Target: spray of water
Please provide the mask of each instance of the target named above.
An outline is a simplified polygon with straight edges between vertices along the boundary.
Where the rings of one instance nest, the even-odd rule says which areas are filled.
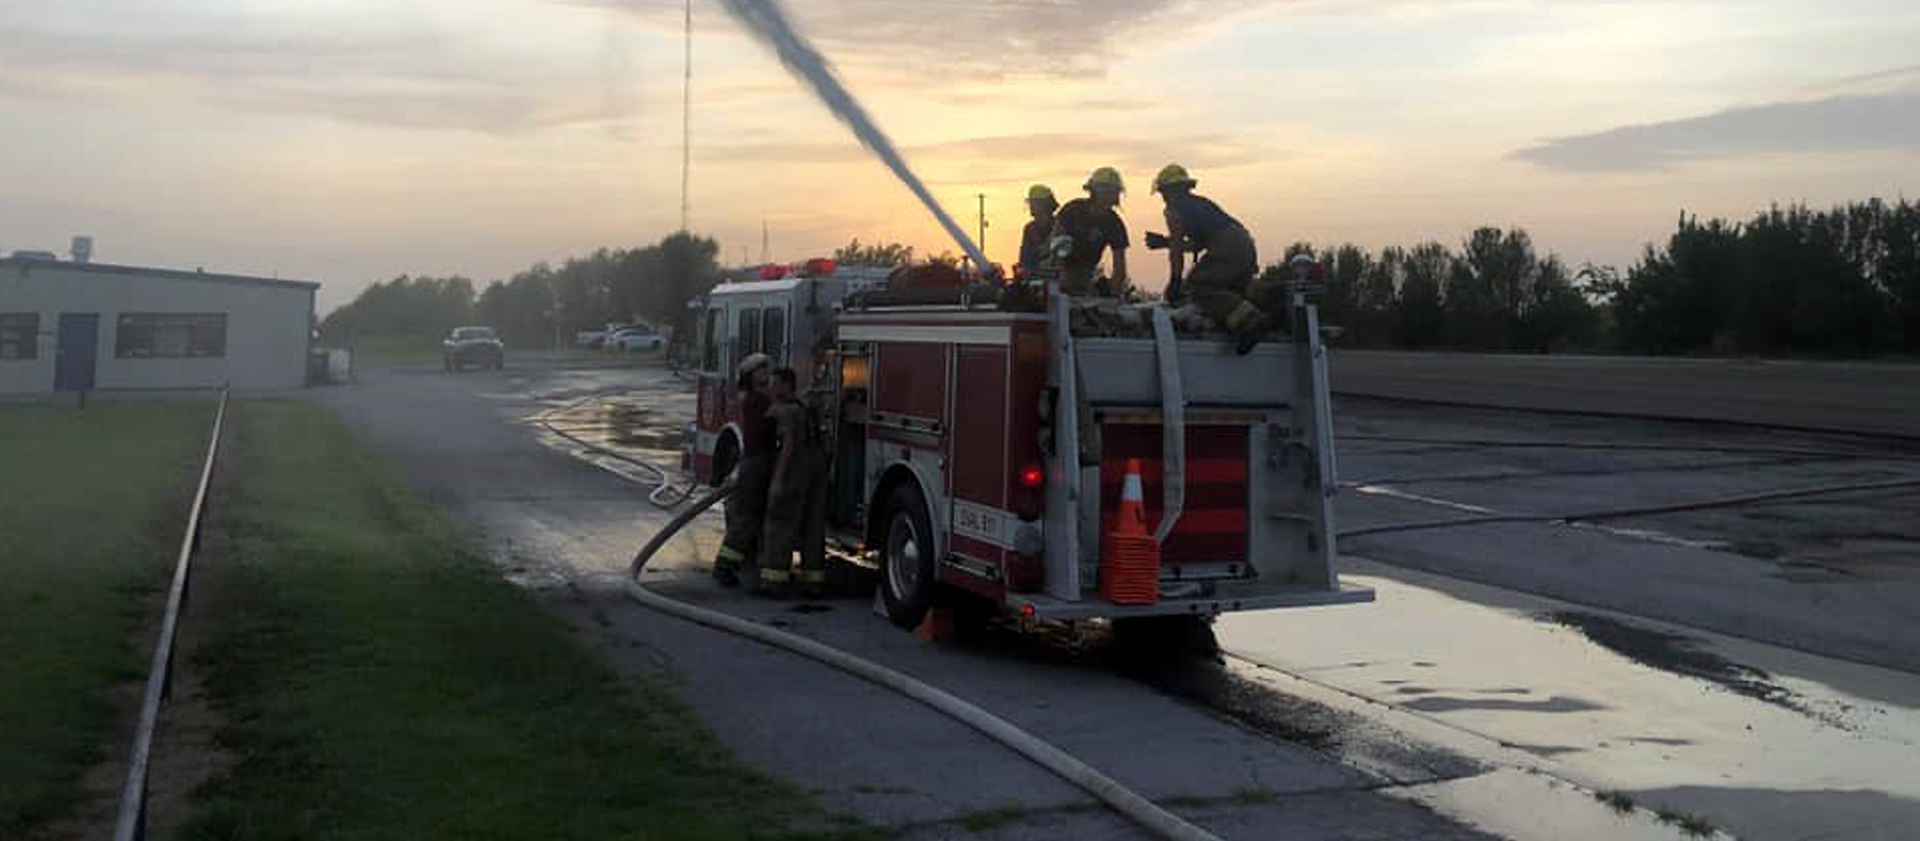
[[[988,266],[981,250],[934,198],[876,123],[839,80],[831,65],[794,26],[778,0],[720,0],[722,6],[750,32],[772,50],[789,70],[811,86],[816,94],[853,132],[863,145],[876,154],[928,209],[977,266]]]

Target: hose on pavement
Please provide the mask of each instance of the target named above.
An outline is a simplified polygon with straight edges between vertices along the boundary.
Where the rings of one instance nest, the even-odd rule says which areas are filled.
[[[688,505],[655,533],[633,558],[625,591],[634,601],[668,614],[805,656],[902,694],[971,727],[1088,792],[1158,837],[1178,841],[1221,841],[1216,836],[1162,808],[1067,753],[976,706],[949,693],[897,671],[818,642],[725,613],[688,604],[649,590],[639,580],[654,554],[693,519],[732,493],[731,481]]]
[[[591,442],[562,429],[543,419],[533,421],[549,432],[594,454],[613,459],[647,471],[655,476],[655,485],[648,497],[649,502],[660,508],[670,510],[688,499],[695,489],[693,483],[677,489],[673,484],[670,475],[665,469],[646,461]]]

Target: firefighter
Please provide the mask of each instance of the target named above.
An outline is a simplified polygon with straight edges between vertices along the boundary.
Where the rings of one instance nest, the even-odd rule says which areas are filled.
[[[1056,215],[1056,231],[1072,238],[1072,251],[1063,259],[1061,283],[1063,291],[1070,295],[1102,294],[1124,296],[1128,285],[1126,250],[1130,244],[1125,224],[1115,210],[1125,189],[1120,175],[1113,167],[1101,167],[1093,171],[1084,186],[1089,195],[1066,203]],[[1113,266],[1110,289],[1097,289],[1094,283],[1103,251],[1111,251]]]
[[[775,431],[767,416],[771,402],[768,370],[773,360],[764,353],[754,353],[743,359],[737,367],[737,399],[741,408],[741,452],[733,481],[735,489],[725,507],[725,536],[716,556],[712,575],[724,586],[731,587],[739,585],[740,567],[759,553]]]
[[[1018,264],[1028,276],[1032,276],[1048,256],[1048,246],[1055,224],[1055,212],[1059,209],[1059,204],[1050,188],[1041,184],[1034,184],[1028,189],[1027,204],[1032,218],[1023,229]]]
[[[1197,183],[1180,164],[1169,164],[1157,174],[1153,189],[1164,198],[1168,235],[1149,234],[1148,248],[1168,247],[1170,263],[1168,297],[1171,302],[1186,297],[1234,338],[1236,353],[1245,355],[1275,326],[1267,314],[1245,297],[1258,268],[1256,245],[1245,227],[1212,201],[1191,191]],[[1189,253],[1198,255],[1190,272],[1183,277],[1184,261]]]
[[[813,599],[826,593],[825,521],[828,492],[828,459],[815,413],[796,396],[797,378],[792,368],[781,368],[772,373],[772,405],[767,414],[777,431],[778,448],[773,463],[755,594],[773,597],[783,597],[791,579],[792,555],[797,543],[801,556],[799,580],[803,595]]]

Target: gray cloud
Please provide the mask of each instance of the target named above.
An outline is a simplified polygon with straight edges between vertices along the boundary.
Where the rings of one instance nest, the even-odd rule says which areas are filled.
[[[1220,169],[1274,158],[1272,151],[1252,147],[1228,136],[1214,134],[1164,138],[1137,138],[1107,134],[1061,133],[1056,132],[976,137],[921,145],[908,150],[914,154],[966,159],[979,159],[998,165],[1025,159],[1056,159],[1065,154],[1088,161],[1088,166],[1113,165],[1125,171],[1156,170],[1170,160],[1178,159],[1195,166]]]
[[[705,144],[695,151],[702,159],[711,158],[732,163],[768,163],[793,165],[812,164],[837,164],[869,159],[869,155],[852,138],[840,143],[809,141],[742,141]]]
[[[1920,148],[1920,89],[1901,89],[1881,93],[1841,95],[1807,101],[1784,102],[1729,109],[1702,116],[1612,129],[1590,134],[1559,138],[1511,153],[1511,158],[1554,169],[1581,172],[1624,172],[1658,170],[1688,161],[1761,153],[1803,153]]]
[[[1035,180],[1047,174],[1028,161],[1057,161],[1065,155],[1084,162],[1088,170],[1101,165],[1116,166],[1129,175],[1151,173],[1170,160],[1179,160],[1201,173],[1273,159],[1275,153],[1220,134],[1164,138],[1139,138],[1101,134],[1046,132],[1021,134],[983,136],[902,147],[903,153],[918,165],[928,167],[931,183],[994,183]],[[745,141],[704,148],[700,155],[734,163],[839,164],[869,160],[869,155],[850,139],[844,142],[800,141]]]
[[[6,78],[0,92],[43,97],[102,98],[149,95],[160,89],[206,103],[245,110],[310,114],[351,122],[401,128],[452,128],[504,134],[564,124],[619,120],[633,113],[630,68],[611,54],[622,45],[604,45],[600,64],[565,70],[530,67],[526,57],[491,51],[440,27],[398,18],[291,19],[181,10],[164,25],[117,31],[109,24],[89,28],[0,20],[0,55],[8,56]]]
[[[1125,37],[1149,28],[1168,37],[1219,18],[1283,0],[1026,0],[787,0],[793,19],[838,65],[888,71],[898,79],[919,80],[935,77],[953,81],[991,81],[1015,75],[1051,78],[1100,78]],[[619,10],[664,27],[681,25],[681,11],[653,0],[568,0],[567,4]],[[708,5],[696,4],[696,28],[703,31],[732,30],[732,23]]]

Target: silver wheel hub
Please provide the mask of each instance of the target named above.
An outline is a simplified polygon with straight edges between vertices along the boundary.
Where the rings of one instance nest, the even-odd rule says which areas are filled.
[[[905,599],[918,590],[920,585],[923,544],[913,517],[907,511],[898,511],[893,514],[888,527],[885,551],[886,572],[890,589],[897,599]]]

